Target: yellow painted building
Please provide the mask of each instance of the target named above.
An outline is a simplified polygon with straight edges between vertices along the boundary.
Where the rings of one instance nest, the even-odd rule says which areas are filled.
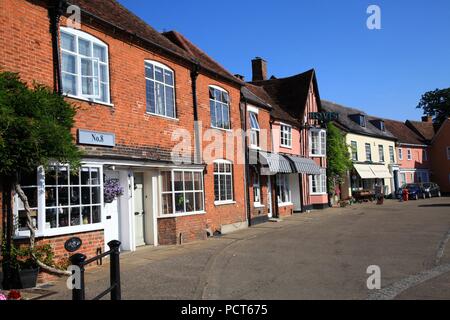
[[[377,182],[383,183],[384,188],[384,194],[388,195],[395,192],[395,187],[394,179],[395,173],[398,169],[397,160],[395,150],[395,141],[348,132],[346,134],[346,142],[349,147],[349,152],[352,158],[354,165],[354,169],[349,174],[343,186],[341,191],[344,198],[351,195],[352,191],[367,190],[373,190]]]
[[[357,109],[345,107],[334,103],[322,100],[322,106],[324,111],[336,113],[340,116],[334,123],[342,132],[349,147],[349,152],[353,163],[353,167],[349,172],[345,180],[341,185],[341,199],[346,199],[350,197],[354,197],[359,191],[365,191],[375,194],[376,191],[382,191],[385,196],[393,195],[395,192],[395,187],[398,183],[398,173],[399,167],[397,163],[397,158],[395,150],[396,139],[386,128],[384,124],[384,120],[376,117],[370,116]]]

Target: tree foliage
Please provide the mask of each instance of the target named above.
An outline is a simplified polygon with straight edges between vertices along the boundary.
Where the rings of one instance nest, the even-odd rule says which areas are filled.
[[[5,72],[0,72],[0,180],[3,184],[4,195],[9,195],[14,191],[23,203],[27,216],[26,224],[30,232],[30,255],[40,267],[48,271],[60,274],[69,274],[68,271],[62,271],[41,261],[34,248],[35,242],[35,229],[31,220],[32,211],[29,205],[28,200],[19,183],[21,173],[30,173],[34,171],[40,166],[48,166],[50,162],[65,163],[70,164],[74,169],[79,167],[81,153],[75,144],[71,131],[73,127],[76,108],[64,100],[64,98],[42,85],[35,83],[31,89],[22,81],[17,73]],[[6,271],[3,283],[9,286],[12,275],[11,269],[15,267],[11,258],[12,249],[11,242],[13,226],[11,205],[7,205],[7,230],[3,263]]]
[[[445,89],[435,89],[437,90],[427,92],[423,94],[417,108],[422,108],[425,115],[433,117],[433,121],[439,126],[450,116],[450,88]]]
[[[330,123],[327,130],[327,171],[328,189],[330,192],[334,192],[335,185],[342,182],[348,171],[352,168],[352,163],[344,135],[342,133],[334,124]]]
[[[41,165],[46,166],[51,160],[63,163],[69,163],[78,166],[81,153],[74,143],[71,131],[74,124],[74,118],[76,111],[75,107],[65,101],[63,97],[53,92],[48,88],[42,85],[36,84],[31,88],[21,81],[18,74],[9,72],[0,72],[0,177],[14,177],[21,172],[31,172]]]

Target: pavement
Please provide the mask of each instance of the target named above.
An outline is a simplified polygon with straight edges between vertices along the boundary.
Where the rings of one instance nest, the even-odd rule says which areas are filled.
[[[450,198],[443,197],[423,200],[404,202],[389,199],[382,206],[370,203],[357,204],[344,208],[334,208],[291,216],[279,222],[269,222],[224,236],[178,246],[144,247],[135,252],[121,254],[122,299],[252,299],[261,300],[286,299],[290,300],[333,299],[450,299],[450,203]],[[88,270],[86,274],[86,295],[89,300],[109,286],[109,268],[107,263],[101,267]],[[45,286],[49,290],[57,292],[45,299],[71,299],[71,292],[65,287],[65,279]],[[379,266],[381,273],[381,289],[368,290],[367,283],[369,266]]]

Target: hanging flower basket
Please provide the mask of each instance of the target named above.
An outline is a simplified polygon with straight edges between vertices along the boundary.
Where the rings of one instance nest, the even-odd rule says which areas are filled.
[[[122,187],[120,186],[119,181],[118,179],[106,179],[104,183],[104,202],[107,203],[111,203],[118,197],[122,195],[124,191]]]

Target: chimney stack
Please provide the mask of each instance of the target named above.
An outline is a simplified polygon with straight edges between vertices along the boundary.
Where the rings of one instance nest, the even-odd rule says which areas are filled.
[[[263,59],[259,57],[256,57],[256,58],[252,60],[252,81],[258,81],[267,80],[267,62]]]
[[[432,116],[423,116],[422,118],[422,122],[432,122],[433,119]]]

